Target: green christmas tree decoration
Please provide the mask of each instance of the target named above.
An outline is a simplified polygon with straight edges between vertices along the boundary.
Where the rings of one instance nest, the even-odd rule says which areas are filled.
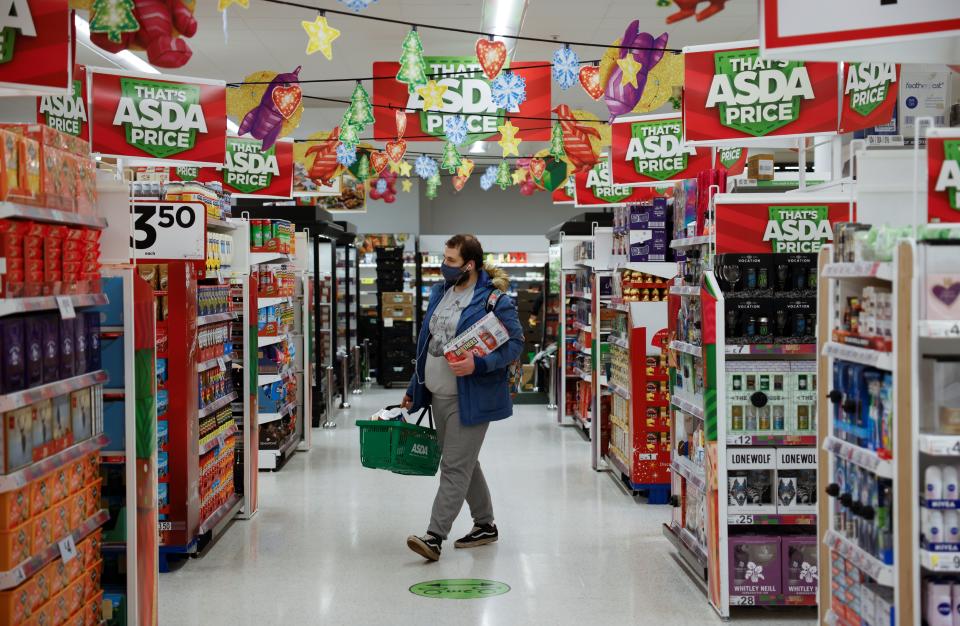
[[[364,128],[375,121],[373,109],[370,103],[369,96],[362,85],[358,82],[351,97],[351,102],[345,115],[349,117],[350,124],[360,130]]]
[[[361,182],[366,181],[370,176],[371,171],[369,157],[367,153],[364,151],[358,159],[356,175]]]
[[[121,44],[123,33],[139,31],[140,25],[134,14],[134,0],[94,0],[91,5],[90,12],[90,31],[96,33],[105,33],[110,41]]]
[[[418,34],[415,30],[411,30],[402,43],[403,52],[400,58],[400,68],[397,75],[397,81],[407,84],[409,93],[414,94],[417,87],[427,84],[426,65],[422,53],[422,44]]]
[[[503,191],[512,184],[512,178],[509,164],[505,161],[501,161],[498,168],[495,182]]]
[[[444,148],[443,156],[441,166],[449,172],[451,173],[455,173],[462,163],[462,158],[458,151],[456,146],[450,142],[447,142]]]
[[[437,196],[437,191],[441,184],[441,177],[438,173],[426,180],[426,189],[425,194],[428,199],[435,199]]]
[[[349,120],[349,115],[345,114],[341,122],[339,140],[346,145],[355,146],[359,141],[359,137],[357,129]]]
[[[559,160],[565,158],[565,152],[562,129],[559,123],[555,123],[553,127],[549,151],[550,155]]]

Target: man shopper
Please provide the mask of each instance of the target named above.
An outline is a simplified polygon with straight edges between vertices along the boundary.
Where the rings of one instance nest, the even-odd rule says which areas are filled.
[[[478,461],[479,454],[489,422],[506,418],[513,414],[507,368],[519,355],[523,346],[523,333],[513,299],[505,294],[510,284],[504,271],[483,264],[483,248],[475,236],[460,234],[447,240],[441,272],[445,281],[433,287],[417,343],[415,372],[403,400],[403,406],[415,411],[431,405],[441,446],[440,483],[434,502],[429,526],[426,535],[408,537],[407,546],[431,562],[439,559],[442,545],[466,499],[474,522],[472,531],[454,543],[456,548],[469,548],[492,543],[498,539],[490,494]],[[485,357],[476,357],[470,352],[463,361],[452,363],[445,358],[442,347],[492,311],[508,331],[510,339]]]

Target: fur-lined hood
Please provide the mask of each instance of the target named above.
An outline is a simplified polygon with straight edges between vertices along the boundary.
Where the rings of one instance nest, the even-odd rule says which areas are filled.
[[[504,292],[508,292],[510,283],[508,274],[500,268],[489,263],[485,263],[483,269],[489,276],[494,287]]]

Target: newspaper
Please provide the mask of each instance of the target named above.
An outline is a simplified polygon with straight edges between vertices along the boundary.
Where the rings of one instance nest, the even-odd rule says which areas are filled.
[[[509,333],[493,312],[489,312],[480,320],[444,346],[445,357],[451,362],[455,362],[463,360],[468,352],[473,352],[475,356],[481,357],[491,353],[509,340]]]

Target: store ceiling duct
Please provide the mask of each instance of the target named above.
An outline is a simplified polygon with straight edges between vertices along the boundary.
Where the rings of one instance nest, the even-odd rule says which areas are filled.
[[[481,31],[495,34],[494,40],[503,41],[507,48],[507,56],[508,60],[512,59],[518,41],[510,37],[504,37],[504,35],[519,35],[528,6],[528,0],[485,0],[483,4]]]

